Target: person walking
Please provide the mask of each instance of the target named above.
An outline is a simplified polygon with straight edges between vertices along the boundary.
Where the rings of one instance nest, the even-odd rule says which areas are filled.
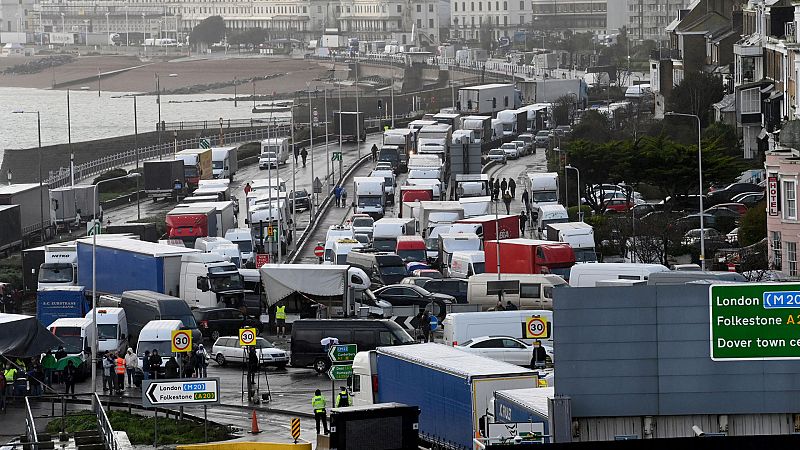
[[[132,348],[129,347],[126,352],[125,359],[125,365],[127,376],[127,382],[130,389],[134,384],[134,376],[139,364],[137,355],[133,352]]]
[[[158,353],[157,349],[153,349],[152,353],[151,353],[149,361],[150,361],[150,365],[151,379],[157,379],[161,368],[162,362],[162,358]]]
[[[373,145],[371,149],[372,157],[372,161],[375,162],[378,160],[378,149],[376,144],[373,144]]]
[[[317,388],[312,399],[312,407],[314,412],[314,416],[316,423],[316,429],[318,436],[320,433],[320,422],[322,422],[324,430],[324,434],[329,434],[327,422],[326,409],[326,402],[325,398],[321,395],[321,391]]]
[[[179,377],[179,365],[175,357],[172,355],[165,365],[165,378],[170,379],[174,379]]]
[[[306,163],[308,155],[308,152],[305,147],[303,147],[300,153],[300,154],[302,160],[302,164],[304,168],[306,167]]]
[[[146,350],[142,359],[142,363],[143,379],[147,380],[151,378],[150,351]]]
[[[42,365],[44,373],[44,381],[47,386],[52,386],[53,380],[53,375],[55,371],[56,363],[56,359],[51,350],[48,350],[45,355],[42,359]]]
[[[197,361],[195,366],[198,373],[197,376],[203,378],[207,377],[207,369],[210,358],[203,344],[200,344],[196,352]]]
[[[426,309],[421,316],[421,324],[420,324],[425,342],[430,342],[431,328],[431,317],[428,311]]]
[[[523,191],[521,198],[522,202],[525,207],[525,210],[528,210],[530,206],[529,203],[529,194],[527,190],[527,188],[526,187]]]
[[[346,386],[341,386],[340,391],[337,397],[337,402],[336,406],[340,408],[343,407],[352,406],[352,398],[348,392]]]
[[[343,186],[341,189],[341,199],[342,207],[347,207],[347,192],[345,188]]]
[[[334,189],[334,193],[336,205],[336,207],[341,207],[341,196],[342,190],[341,186],[337,185]]]
[[[247,182],[243,190],[244,190],[245,198],[252,190],[252,188],[249,182]]]
[[[512,199],[513,198],[515,198],[516,187],[516,183],[514,179],[512,178],[510,178],[508,184],[509,189],[511,192]]]
[[[510,207],[512,199],[512,197],[510,191],[506,190],[505,192],[504,190],[503,196],[502,198],[506,208],[506,215],[510,214]]]
[[[526,211],[521,211],[519,215],[520,230],[522,235],[524,235],[525,234],[526,224],[528,218],[526,213],[524,212]]]
[[[121,395],[124,389],[125,380],[126,364],[126,360],[120,355],[116,355],[114,360],[115,368],[114,366],[115,374],[115,389],[117,394]]]
[[[285,333],[285,322],[286,318],[285,305],[276,305],[275,320],[276,318],[276,333],[278,337],[284,337]]]
[[[299,148],[295,146],[293,152],[294,153],[295,167],[298,163],[298,159],[300,154],[300,150]]]
[[[499,200],[500,192],[500,183],[499,179],[495,179],[494,182],[494,188],[493,190],[494,196],[493,200],[495,201]]]
[[[111,358],[110,354],[106,353],[102,356],[103,380],[103,391],[113,391],[113,380],[112,376],[114,364],[113,360]]]
[[[508,183],[505,177],[504,177],[500,183],[500,189],[502,193],[505,193],[507,191],[508,187]]]
[[[255,382],[259,367],[259,361],[258,356],[255,350],[255,346],[249,346],[248,349],[247,373],[248,379],[248,392],[253,392],[255,389],[251,387],[255,384]]]
[[[542,345],[540,340],[536,340],[534,343],[534,347],[530,367],[534,369],[544,368],[546,363],[546,351]]]
[[[77,369],[74,365],[73,361],[69,360],[63,372],[64,376],[65,389],[64,393],[67,394],[71,393],[74,397],[75,391],[75,384],[77,373]]]

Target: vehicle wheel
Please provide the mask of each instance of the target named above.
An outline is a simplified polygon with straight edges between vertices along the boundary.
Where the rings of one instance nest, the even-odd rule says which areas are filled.
[[[285,370],[287,364],[285,363],[280,363],[275,366],[277,370]]]
[[[224,356],[225,355],[219,354],[218,353],[215,359],[216,363],[220,366],[224,366],[226,364],[226,360]]]
[[[326,359],[322,359],[320,358],[315,361],[313,365],[314,370],[318,373],[323,373],[327,371],[329,367],[329,363]]]
[[[211,339],[212,343],[216,342],[216,341],[220,336],[221,338],[220,332],[217,330],[213,330],[211,333]]]

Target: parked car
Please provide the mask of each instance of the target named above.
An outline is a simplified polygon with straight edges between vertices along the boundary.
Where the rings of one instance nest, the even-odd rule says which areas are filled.
[[[246,317],[239,309],[219,307],[210,307],[208,308],[193,309],[192,313],[204,338],[214,342],[222,336],[238,335],[238,330],[241,328],[251,327],[261,331],[261,323]]]
[[[306,189],[300,189],[290,192],[289,195],[288,200],[291,208],[296,205],[298,211],[303,210],[309,210],[311,207],[310,197]]]
[[[685,234],[682,243],[685,245],[699,245],[700,243],[701,229],[697,228],[687,231]],[[720,232],[715,229],[711,228],[705,228],[704,238],[707,245],[708,241],[718,241],[726,239]]]
[[[747,183],[732,183],[726,187],[709,193],[707,196],[707,205],[718,205],[716,204],[731,202],[733,197],[739,194],[747,192],[764,192],[763,188],[755,184]]]
[[[215,360],[218,365],[223,366],[229,363],[246,363],[248,360],[247,350],[242,348],[239,344],[239,340],[238,336],[228,336],[217,339],[213,344],[211,357]],[[276,348],[272,343],[261,337],[256,337],[256,351],[260,365],[267,366],[274,366],[278,368],[285,368],[289,361],[289,357],[286,351]]]
[[[633,202],[629,202],[624,198],[613,198],[606,201],[606,213],[621,213],[626,212],[633,207]]]
[[[400,284],[409,284],[418,286],[423,287],[429,281],[434,279],[429,277],[415,276],[410,276],[403,279]]]
[[[536,133],[534,138],[535,146],[539,148],[547,148],[550,144],[550,132],[547,130],[541,130]]]
[[[506,165],[507,159],[506,154],[503,150],[499,149],[493,149],[488,152],[487,159],[490,161],[496,161]]]
[[[465,341],[454,348],[472,353],[478,354],[489,358],[521,366],[529,367],[531,362],[533,351],[534,348],[515,338],[506,336],[484,336]],[[545,346],[545,350],[550,359],[553,360],[553,352],[552,348]]]
[[[730,203],[725,203],[719,204],[713,207],[706,210],[708,212],[716,208],[725,208],[735,212],[740,215],[744,215],[747,211],[748,207],[741,203],[734,202]]]
[[[712,215],[717,218],[726,217],[737,219],[741,217],[742,213],[729,207],[718,205],[710,208],[706,209],[705,213]],[[742,207],[746,212],[745,206],[740,204]],[[733,205],[735,204],[729,203],[725,205]]]
[[[751,208],[755,206],[764,200],[765,196],[764,192],[747,192],[735,196],[730,200],[733,202],[744,204],[746,207]]]
[[[419,285],[429,292],[444,294],[454,297],[457,303],[467,303],[468,281],[467,279],[455,278],[444,278],[442,279],[430,279]]]
[[[516,145],[517,147],[518,152],[518,156],[523,156],[530,153],[527,150],[528,146],[527,145],[524,141],[520,140],[513,140],[515,141],[511,141],[511,143]]]
[[[429,292],[425,289],[413,284],[396,284],[382,287],[372,292],[377,300],[385,302],[392,306],[418,306],[421,308],[428,308],[431,313],[443,320],[446,314],[446,304],[457,303],[453,296]]]

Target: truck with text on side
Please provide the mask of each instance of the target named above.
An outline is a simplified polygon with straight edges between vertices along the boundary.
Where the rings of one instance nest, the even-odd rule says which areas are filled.
[[[346,142],[351,141],[355,142],[358,135],[360,135],[360,141],[362,142],[366,141],[366,129],[364,119],[364,112],[334,111],[334,122],[333,133],[339,136],[341,140]]]
[[[89,309],[89,304],[83,286],[61,286],[59,287],[47,287],[39,289],[37,293],[36,313],[38,321],[46,327],[58,319],[65,318],[82,318]]]
[[[200,180],[212,179],[213,175],[212,168],[212,149],[186,149],[175,153],[175,159],[183,161],[184,167],[184,175],[185,181],[189,190],[193,190],[197,188]]]
[[[238,156],[237,147],[233,146],[229,146],[227,147],[212,147],[212,175],[214,179],[226,179],[233,180],[233,177],[238,169]]]
[[[420,201],[433,201],[433,187],[421,186],[415,186],[401,186],[399,196],[399,208],[398,217],[415,218],[412,211],[415,204],[418,208]]]
[[[517,239],[493,240],[485,240],[485,257],[487,261],[496,261],[499,247],[500,257],[500,272],[506,274],[556,274],[568,281],[570,268],[575,264],[575,254],[571,246],[567,243],[519,238]],[[497,273],[497,267],[489,263],[486,268],[486,273]]]
[[[537,172],[528,172],[523,178],[524,188],[528,190],[530,197],[529,213],[537,204],[555,204],[559,203],[559,182],[558,173],[552,172],[541,173]]]
[[[152,198],[154,202],[161,198],[171,198],[177,194],[183,194],[186,189],[186,180],[185,175],[187,171],[184,167],[184,160],[174,160],[146,161],[143,163],[144,185],[144,189],[148,196]],[[181,191],[176,191],[176,184],[180,184],[182,187]]]
[[[593,227],[585,222],[568,222],[566,223],[551,223],[546,226],[546,238],[550,241],[555,241],[568,243],[573,249],[575,254],[576,263],[580,263],[597,262],[597,254],[595,248],[595,241]]]
[[[491,240],[515,239],[520,237],[520,223],[518,215],[495,215],[489,214],[460,220],[455,223],[462,224],[476,224],[475,233],[485,242]]]
[[[440,344],[427,343],[378,348],[373,351],[357,353],[353,363],[353,405],[364,405],[376,403],[397,402],[420,406],[419,432],[421,440],[429,445],[450,449],[474,449],[473,438],[478,434],[486,436],[485,424],[490,421],[491,401],[496,390],[535,388],[539,379],[535,372],[522,367],[472,354],[458,349]]]
[[[22,231],[20,209],[20,205],[0,205],[0,253],[8,254],[9,252],[22,247]]]
[[[475,139],[477,143],[484,144],[489,144],[492,140],[492,117],[489,115],[484,116],[480,115],[472,115],[470,116],[462,116],[460,128],[462,130],[472,130],[475,134]]]
[[[360,213],[367,214],[377,220],[383,217],[384,213],[385,197],[384,178],[380,177],[354,177],[354,187],[353,191],[354,195],[353,201],[355,204],[354,213],[358,214]]]
[[[457,110],[463,114],[476,115],[490,115],[509,108],[514,109],[520,106],[522,101],[518,102],[519,95],[513,84],[486,84],[484,85],[465,87],[459,89],[456,105]]]
[[[74,242],[45,245],[44,262],[39,269],[38,288],[69,286],[75,286],[77,282],[77,248]]]
[[[181,256],[188,253],[199,253],[194,249],[121,238],[123,239],[98,239],[96,252],[97,294],[121,295],[124,291],[137,290],[145,290],[174,295],[179,292],[181,264]],[[92,282],[92,238],[85,238],[77,241],[78,255],[78,266],[86,269],[78,272],[78,284],[91,290]]]
[[[383,146],[397,146],[399,159],[398,163],[400,172],[404,172],[408,170],[408,165],[409,157],[417,153],[417,135],[414,129],[407,128],[405,129],[392,129],[384,131],[383,138]]]
[[[188,207],[177,207],[167,213],[166,217],[167,233],[168,238],[173,239],[180,239],[189,247],[193,247],[195,240],[199,237],[218,236],[218,230],[216,207],[200,207],[190,206]]]
[[[31,238],[40,234],[42,229],[46,229],[50,227],[50,209],[48,205],[49,199],[48,187],[47,184],[41,186],[37,183],[0,185],[0,205],[19,205],[23,240],[23,244]]]
[[[212,253],[183,254],[181,258],[179,296],[192,307],[211,307],[224,306],[237,308],[243,304],[245,291],[243,279],[237,268],[228,258]]]

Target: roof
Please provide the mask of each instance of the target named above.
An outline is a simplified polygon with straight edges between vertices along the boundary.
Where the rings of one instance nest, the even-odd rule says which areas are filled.
[[[548,399],[554,397],[554,387],[545,387],[541,388],[529,388],[523,389],[501,390],[495,392],[496,397],[502,397],[527,409],[535,413],[544,417],[548,417]]]
[[[24,184],[0,185],[0,195],[16,194],[22,192],[34,189],[37,189],[41,186],[37,183],[26,183]],[[46,189],[46,186],[43,186],[43,189]]]
[[[183,325],[180,320],[150,320],[142,329],[142,331],[147,330],[153,331],[158,330],[158,331],[169,330],[173,330],[177,328],[181,328]]]
[[[388,347],[380,347],[377,351],[378,357],[384,355],[418,363],[424,366],[444,371],[467,379],[482,378],[516,375],[536,377],[536,372],[525,368],[474,354],[441,344],[435,343],[425,343]]]
[[[723,112],[735,112],[735,94],[731,93],[732,94],[726,94],[723,99],[713,105],[713,107]]]
[[[47,327],[49,329],[55,326],[67,326],[78,327],[87,326],[91,324],[91,319],[83,317],[78,318],[59,318],[57,319]]]
[[[190,253],[199,252],[199,250],[192,249],[170,245],[124,238],[116,238],[114,239],[97,239],[97,246],[100,247],[115,249],[137,253],[150,255],[156,257],[180,255]],[[92,238],[84,238],[77,241],[79,244],[92,246]]]

